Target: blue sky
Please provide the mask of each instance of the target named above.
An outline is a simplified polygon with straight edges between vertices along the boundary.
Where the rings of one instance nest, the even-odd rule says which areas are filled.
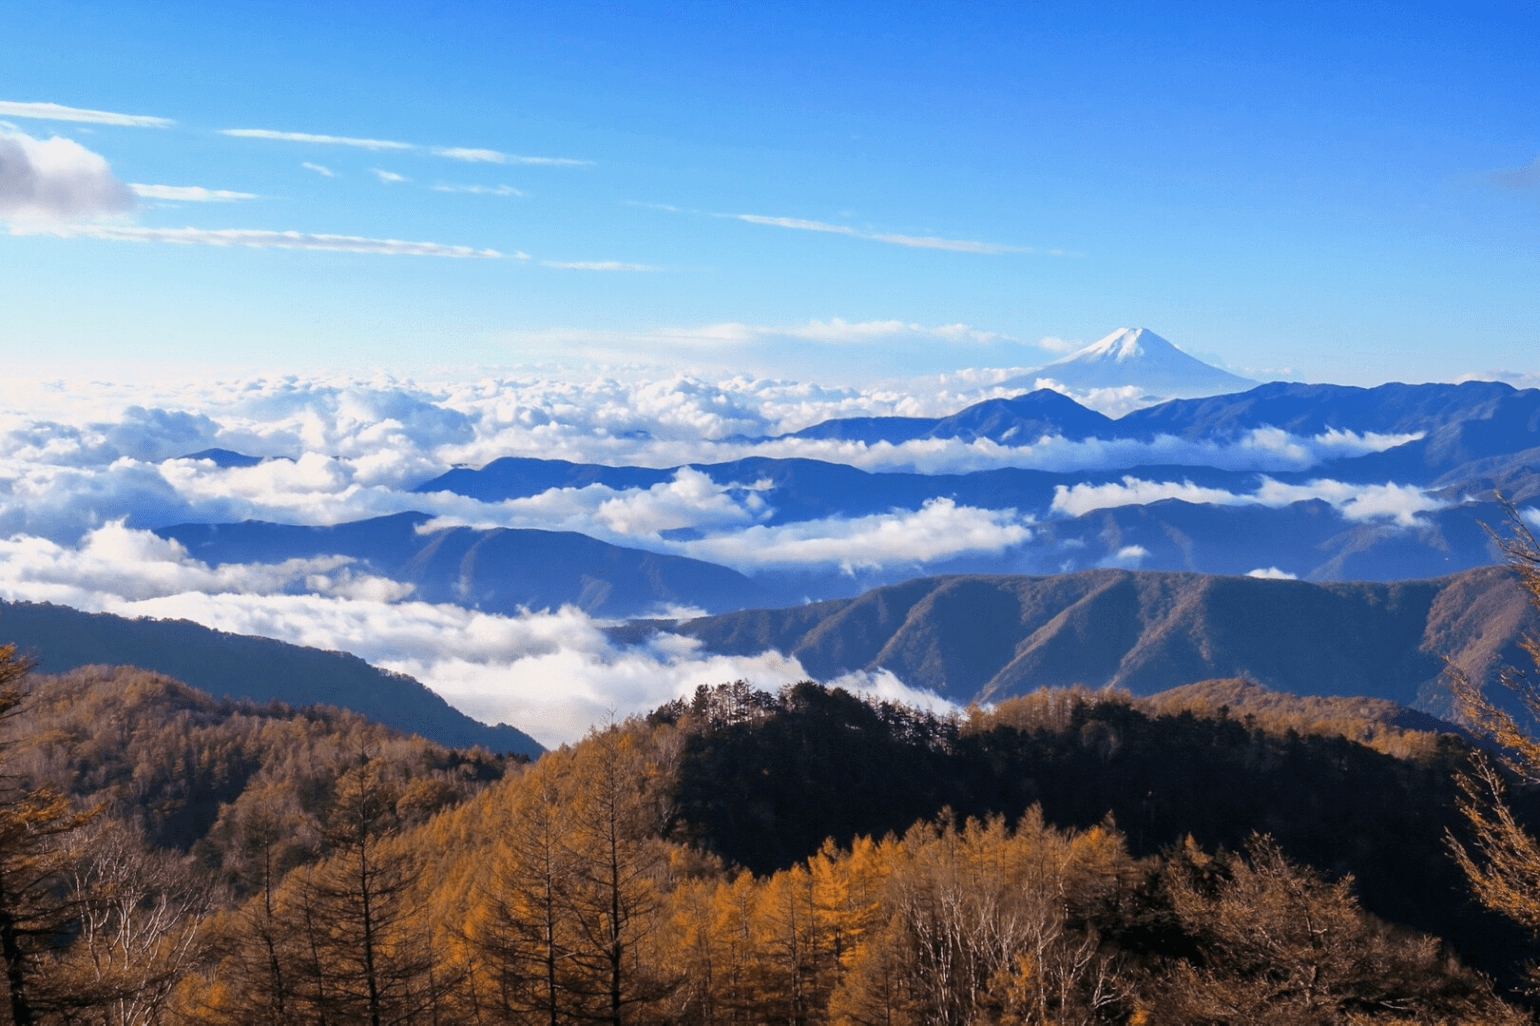
[[[754,5],[288,4],[14,4],[0,39],[0,99],[170,119],[154,128],[0,114],[12,136],[65,137],[105,159],[122,184],[225,190],[254,198],[195,203],[141,195],[131,210],[0,230],[0,350],[14,363],[80,367],[173,364],[358,368],[615,360],[833,379],[893,377],[965,366],[1027,366],[1053,358],[1040,338],[1089,341],[1120,325],[1147,325],[1191,351],[1247,373],[1360,383],[1540,369],[1540,13],[1533,4]],[[183,228],[350,236],[497,252],[470,258],[122,240]],[[221,134],[232,128],[384,141],[390,148]]]

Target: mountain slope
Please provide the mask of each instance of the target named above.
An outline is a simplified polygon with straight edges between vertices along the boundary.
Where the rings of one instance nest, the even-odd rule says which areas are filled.
[[[1499,664],[1523,661],[1515,640],[1537,621],[1516,581],[1503,568],[1487,567],[1444,578],[1391,584],[1323,584],[1167,572],[1100,570],[1047,577],[968,575],[924,578],[870,591],[856,599],[827,601],[790,609],[746,611],[684,622],[669,628],[701,640],[707,651],[744,655],[774,649],[796,656],[813,676],[828,680],[850,671],[890,671],[907,684],[929,688],[956,702],[989,701],[1047,686],[1118,686],[1142,695],[1208,678],[1240,677],[1301,695],[1364,695],[1436,712],[1444,711],[1437,682],[1446,654],[1478,679],[1490,680]]]
[[[672,479],[674,471],[634,467],[618,467],[525,457],[502,457],[479,468],[457,467],[413,488],[418,494],[446,491],[486,501],[492,501],[533,496],[552,488],[580,488],[595,484],[602,484],[616,489],[649,487]]]
[[[1074,440],[1114,435],[1115,422],[1101,413],[1088,409],[1062,393],[1049,389],[1038,389],[1013,398],[984,400],[946,417],[932,419],[901,417],[870,417],[830,420],[794,433],[786,437],[813,439],[836,439],[862,441],[871,444],[881,441],[897,444],[918,439],[958,439],[969,442],[984,438],[1001,444],[1022,445],[1033,444],[1045,436],[1060,436]]]
[[[773,599],[760,586],[736,571],[704,561],[612,545],[574,532],[459,527],[423,532],[418,529],[432,518],[424,513],[404,513],[326,527],[277,524],[253,521],[231,524],[182,524],[155,532],[181,542],[194,557],[207,563],[268,562],[328,555],[351,556],[375,573],[414,585],[414,597],[431,602],[450,602],[491,612],[512,613],[523,607],[537,609],[573,604],[593,613],[611,616],[638,615],[665,604],[691,605],[714,612]]]
[[[789,437],[831,438],[894,443],[925,437],[987,438],[1001,444],[1032,445],[1044,434],[1060,434],[1072,440],[1084,438],[1150,440],[1165,434],[1190,441],[1230,443],[1258,429],[1275,428],[1306,438],[1334,431],[1391,435],[1424,434],[1427,443],[1417,451],[1420,465],[1449,468],[1466,461],[1540,448],[1540,389],[1518,390],[1504,383],[1484,381],[1414,384],[1391,383],[1371,388],[1290,382],[1256,384],[1237,378],[1226,394],[1174,399],[1110,419],[1045,388],[1007,400],[988,400],[943,418],[873,417],[830,420],[795,433]],[[1056,364],[1003,385],[1030,388]]]
[[[1333,430],[1390,434],[1424,433],[1440,440],[1452,459],[1519,451],[1540,444],[1540,389],[1519,390],[1502,382],[1472,381],[1458,383],[1386,384],[1370,388],[1343,385],[1272,382],[1241,393],[1197,399],[1178,399],[1129,413],[1117,421],[1120,437],[1145,438],[1165,433],[1188,439],[1228,440],[1260,427],[1275,427],[1306,438]]]
[[[1255,383],[1250,380],[1227,372],[1196,359],[1146,328],[1119,328],[1096,342],[1060,359],[1005,383],[1007,387],[1024,387],[1046,377],[1078,391],[1132,387],[1157,396],[1190,396],[1243,391]]]
[[[0,638],[37,657],[40,672],[59,674],[82,666],[127,664],[161,673],[216,696],[300,706],[322,704],[348,709],[390,727],[454,747],[482,746],[497,751],[537,755],[544,749],[526,733],[505,724],[489,726],[464,715],[412,677],[381,670],[352,655],[290,645],[275,640],[216,631],[188,621],[129,619],[108,614],[91,614],[46,603],[0,602]]]

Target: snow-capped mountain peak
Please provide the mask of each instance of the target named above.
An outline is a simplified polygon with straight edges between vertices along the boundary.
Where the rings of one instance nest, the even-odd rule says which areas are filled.
[[[1005,384],[1029,388],[1042,387],[1049,381],[1078,394],[1100,390],[1135,388],[1151,399],[1198,396],[1243,391],[1256,383],[1210,365],[1186,353],[1151,330],[1142,328],[1120,328],[1083,348]]]
[[[1152,350],[1158,352],[1177,349],[1171,343],[1148,329],[1142,328],[1119,328],[1096,342],[1059,360],[1054,364],[1111,360],[1120,364],[1144,356]]]

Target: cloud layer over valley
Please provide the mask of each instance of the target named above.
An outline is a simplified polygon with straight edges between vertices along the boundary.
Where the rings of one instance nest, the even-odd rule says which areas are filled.
[[[601,620],[572,605],[493,613],[466,583],[463,601],[393,578],[368,560],[317,547],[298,558],[234,557],[209,561],[153,530],[187,523],[333,525],[412,511],[423,546],[456,526],[574,532],[618,546],[734,567],[776,595],[823,595],[928,572],[1172,565],[1203,525],[1117,517],[1175,502],[1192,511],[1279,511],[1315,502],[1327,515],[1306,517],[1315,547],[1338,532],[1434,534],[1452,499],[1401,480],[1337,480],[1340,462],[1415,442],[1421,434],[1327,430],[1308,436],[1256,425],[1225,437],[1066,438],[1055,434],[1007,445],[987,438],[925,437],[896,442],[786,436],[837,417],[940,417],[1001,394],[996,377],[960,374],[865,390],[753,378],[493,376],[422,383],[390,377],[259,376],[132,385],[16,379],[0,419],[0,596],[134,616],[185,617],[215,628],[345,651],[419,678],[471,715],[514,723],[547,743],[574,737],[599,717],[644,709],[701,684],[742,677],[771,688],[807,676],[796,660],[773,652],[738,659],[703,654],[694,641],[664,632],[633,648],[611,644]],[[491,495],[422,486],[458,466],[479,467],[508,455],[634,469],[631,478],[599,480],[593,467],[564,480]],[[1259,549],[1229,572],[1304,576],[1291,550]],[[923,491],[928,475],[978,472],[1046,474],[999,478],[973,492]],[[908,472],[908,498],[893,498],[849,469]],[[891,696],[918,697],[887,675],[847,682]],[[709,466],[754,458],[731,472]],[[1358,534],[1344,552],[1371,544]]]
[[[912,383],[913,391],[838,388],[747,378],[712,381],[680,375],[667,380],[512,378],[421,384],[389,378],[366,380],[278,377],[135,387],[78,382],[16,381],[12,406],[0,413],[0,531],[33,533],[67,542],[115,517],[139,527],[255,519],[304,524],[332,524],[409,510],[427,512],[454,524],[575,530],[612,540],[659,544],[662,533],[687,528],[706,534],[757,529],[773,503],[761,485],[723,486],[690,469],[650,488],[564,488],[502,502],[483,502],[450,493],[417,494],[410,490],[456,465],[479,466],[506,455],[621,466],[670,467],[761,457],[820,460],[869,470],[952,474],[1000,468],[1085,472],[1148,465],[1184,465],[1266,473],[1307,470],[1325,460],[1379,451],[1411,439],[1333,431],[1310,439],[1261,428],[1224,444],[1159,436],[1150,441],[1044,438],[1022,446],[944,437],[894,443],[776,437],[837,416],[940,415],[996,393],[994,388],[938,379]],[[1174,484],[1073,485],[1054,500],[1054,511],[1074,515],[1093,509],[1178,496],[1211,503],[1300,501],[1310,495],[1273,484],[1257,499]],[[923,516],[852,523],[837,515],[795,537],[806,553],[814,536],[846,540],[864,533],[932,535],[939,518],[968,512],[965,503],[933,507]],[[1366,513],[1376,508],[1368,494],[1334,489],[1329,481],[1317,484],[1336,505]],[[252,467],[188,457],[213,448],[266,458]],[[988,548],[1025,539],[1021,529],[979,533],[968,527],[960,535],[989,540]],[[924,560],[936,545],[926,540],[902,558]],[[731,544],[697,541],[698,552],[729,553]],[[769,550],[789,554],[792,535],[779,535]],[[988,523],[1010,528],[997,514]]]
[[[350,652],[380,666],[418,678],[465,712],[488,722],[513,722],[547,745],[576,739],[594,722],[645,710],[704,685],[743,678],[770,690],[809,676],[796,660],[771,651],[750,658],[702,654],[697,640],[662,633],[635,647],[617,647],[605,635],[602,624],[574,607],[508,617],[410,599],[400,584],[353,572],[346,559],[293,560],[282,563],[206,566],[173,542],[113,523],[87,533],[76,546],[23,536],[0,541],[0,598],[13,601],[47,601],[93,612],[189,620],[232,633],[259,635],[302,645]],[[839,684],[885,697],[940,707],[945,703],[928,693],[906,687],[889,673],[843,677]]]

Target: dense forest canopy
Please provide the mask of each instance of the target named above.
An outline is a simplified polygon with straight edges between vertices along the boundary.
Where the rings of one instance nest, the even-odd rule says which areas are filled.
[[[772,695],[730,683],[602,729],[535,762],[439,746],[340,711],[222,701],[145,670],[93,667],[54,677],[30,676],[11,650],[3,831],[30,816],[33,840],[0,854],[0,881],[30,866],[33,932],[18,936],[10,1022],[1155,1022],[1526,1021],[1522,964],[1537,953],[1522,930],[1474,901],[1444,836],[1468,837],[1455,776],[1475,748],[1452,727],[1379,701],[1293,698],[1234,681],[1210,682],[1143,700],[1110,691],[1047,690],[950,719],[804,682]],[[1513,806],[1526,824],[1540,819],[1524,792]]]

